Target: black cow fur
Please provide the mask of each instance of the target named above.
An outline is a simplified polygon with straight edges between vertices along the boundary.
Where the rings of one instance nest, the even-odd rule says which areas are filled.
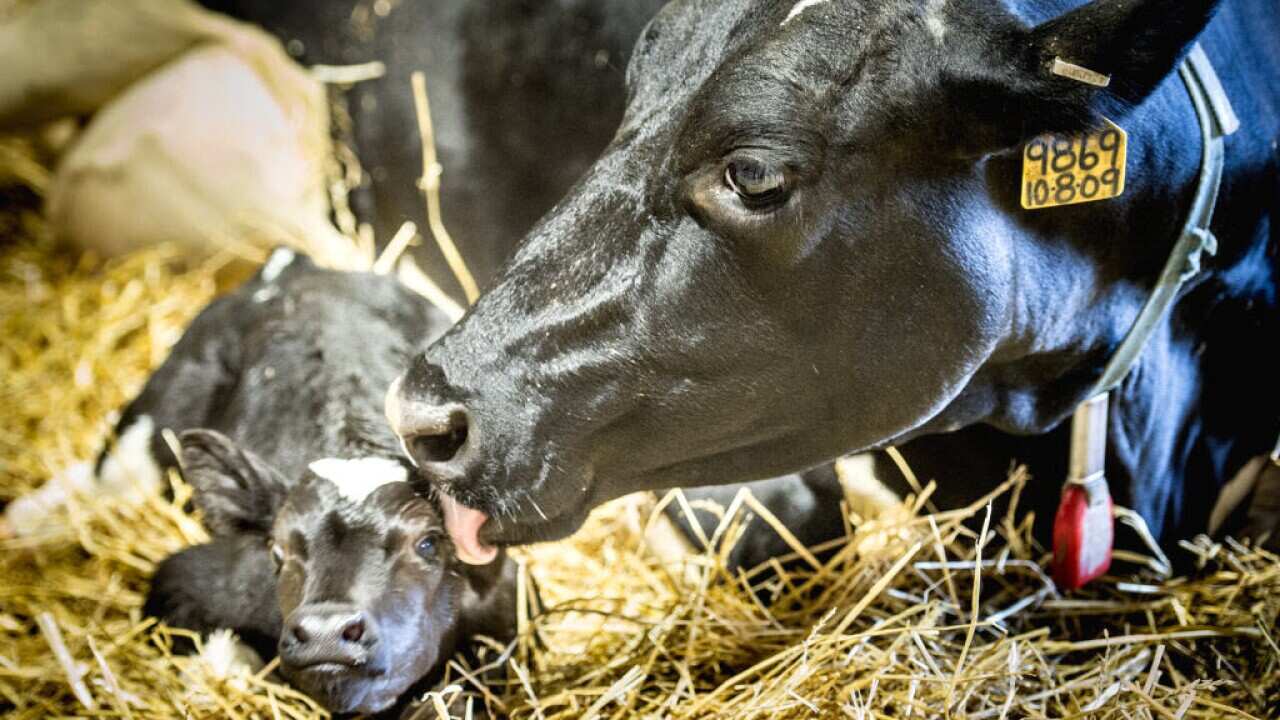
[[[1145,300],[1181,228],[1196,183],[1201,152],[1199,124],[1175,67],[1197,39],[1215,65],[1243,125],[1226,142],[1226,167],[1213,227],[1221,248],[1187,287],[1114,397],[1107,468],[1116,501],[1139,512],[1166,543],[1204,530],[1218,491],[1247,460],[1270,448],[1280,430],[1280,377],[1264,344],[1280,330],[1276,209],[1280,185],[1280,8],[1251,0],[1102,0],[1086,4],[1048,0],[826,0],[675,0],[650,23],[631,56],[627,113],[612,143],[578,184],[528,235],[493,287],[456,327],[410,363],[399,392],[400,431],[434,481],[457,500],[492,517],[479,533],[484,542],[502,545],[562,537],[580,526],[590,507],[635,489],[736,483],[808,468],[842,454],[893,445],[959,495],[992,486],[1015,459],[1031,463],[1035,487],[1051,498],[1062,480],[1064,421],[1087,395]],[[1112,200],[1033,211],[1020,208],[1022,143],[1044,131],[1093,127],[1105,115],[1129,132],[1125,194]],[[423,417],[463,405],[469,439],[441,454]],[[1051,74],[1048,66],[1056,56],[1113,76],[1105,90]]]

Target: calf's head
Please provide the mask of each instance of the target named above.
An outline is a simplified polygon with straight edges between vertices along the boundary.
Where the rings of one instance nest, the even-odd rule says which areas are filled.
[[[450,529],[465,560],[484,561],[498,544],[554,538],[574,531],[592,505],[633,490],[749,480],[810,466],[838,455],[980,420],[1029,431],[1060,421],[1087,386],[1083,380],[1050,402],[1019,384],[1078,369],[1078,360],[1113,343],[1122,326],[1097,323],[1088,303],[1105,305],[1115,279],[1147,260],[1112,249],[1111,276],[1099,271],[1098,246],[1080,243],[1078,232],[1105,237],[1125,230],[1124,202],[1092,204],[1031,217],[1019,210],[1020,144],[1043,131],[1081,129],[1142,102],[1167,75],[1213,11],[1211,0],[1104,0],[1033,26],[988,0],[675,0],[646,28],[630,60],[628,112],[612,144],[564,200],[533,229],[497,282],[460,323],[413,362],[388,393],[387,414],[421,471],[444,490]],[[1050,73],[1055,57],[1114,76],[1107,91]],[[1064,316],[1098,332],[1086,342],[1064,330]]]
[[[305,477],[289,482],[253,453],[213,431],[198,430],[182,433],[184,474],[196,490],[195,501],[212,533],[219,536],[257,534],[268,545],[276,567],[275,583],[283,625],[278,645],[282,672],[289,681],[334,712],[380,712],[451,655],[461,636],[475,632],[500,633],[514,618],[504,562],[479,569],[457,563],[437,508],[405,482],[406,468],[397,460],[384,458],[326,459],[312,463]]]

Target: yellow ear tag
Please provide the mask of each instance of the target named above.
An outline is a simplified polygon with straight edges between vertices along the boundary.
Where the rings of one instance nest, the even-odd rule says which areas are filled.
[[[1107,126],[1078,135],[1044,134],[1030,141],[1024,146],[1023,159],[1021,204],[1023,208],[1030,210],[1110,199],[1121,195],[1125,187],[1127,135],[1119,126],[1104,118]]]

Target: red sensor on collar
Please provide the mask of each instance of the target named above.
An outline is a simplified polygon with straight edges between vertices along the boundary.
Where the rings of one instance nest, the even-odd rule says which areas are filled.
[[[1113,505],[1105,478],[1097,477],[1085,483],[1070,482],[1065,485],[1055,519],[1053,538],[1053,579],[1060,589],[1071,590],[1080,588],[1104,574],[1110,567],[1114,541]]]

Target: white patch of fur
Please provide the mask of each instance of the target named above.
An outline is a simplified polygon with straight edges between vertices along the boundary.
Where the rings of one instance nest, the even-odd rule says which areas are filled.
[[[164,477],[162,469],[155,461],[150,450],[155,424],[149,416],[142,415],[121,433],[114,446],[104,459],[96,482],[93,473],[94,464],[90,462],[77,463],[55,474],[40,488],[14,500],[4,508],[4,529],[16,536],[25,537],[62,531],[67,528],[66,517],[60,514],[74,496],[80,496],[90,501],[104,499],[139,504],[159,492],[163,485]]]
[[[341,495],[355,504],[360,504],[373,492],[384,485],[395,482],[405,482],[408,478],[407,470],[400,463],[386,458],[372,457],[351,459],[329,458],[316,461],[309,465],[309,469],[318,476],[327,480],[334,484]]]
[[[925,25],[936,42],[941,43],[944,41],[946,33],[946,27],[944,19],[944,9],[946,0],[928,0],[925,13]]]
[[[9,532],[18,537],[30,537],[46,533],[53,533],[66,527],[65,517],[58,515],[74,494],[87,495],[91,492],[93,481],[93,464],[88,462],[81,462],[71,466],[56,474],[41,487],[10,502],[4,509],[4,518]]]
[[[265,303],[278,296],[280,292],[279,288],[274,286],[268,286],[255,291],[252,295],[253,302],[260,304]]]
[[[799,0],[791,9],[780,25],[784,26],[804,12],[808,8],[828,2],[828,0]]]
[[[186,695],[187,702],[193,706],[210,707],[217,705],[217,699],[204,689],[224,683],[242,692],[248,690],[250,678],[265,666],[256,652],[242,641],[229,629],[219,629],[210,633],[202,644],[201,652],[186,670],[192,681]]]
[[[163,484],[163,472],[151,453],[151,442],[156,426],[150,416],[142,415],[121,433],[114,446],[101,465],[96,492],[100,495],[138,501],[159,491]]]
[[[284,269],[290,265],[296,258],[296,254],[293,250],[286,248],[277,248],[272,254],[263,266],[260,275],[262,281],[268,283],[274,281]]]
[[[874,468],[875,464],[871,454],[859,454],[840,458],[835,462],[836,473],[852,512],[865,520],[873,519],[900,506],[903,501],[877,477]]]
[[[203,644],[199,659],[211,676],[221,679],[252,675],[263,667],[263,662],[254,650],[244,643],[229,629],[220,629],[212,632]]]
[[[873,458],[866,453],[842,458],[836,461],[835,469],[845,497],[845,501],[856,527],[853,542],[859,554],[866,555],[882,552],[893,543],[900,543],[906,541],[910,533],[908,521],[912,515],[908,506],[875,475]]]
[[[696,547],[690,542],[688,538],[665,513],[659,513],[650,518],[643,529],[645,544],[660,559],[665,563],[672,564],[686,560],[698,552]]]
[[[669,571],[679,572],[686,583],[696,584],[702,567],[696,560],[699,553],[697,548],[664,511],[653,515],[648,502],[637,496],[634,503],[624,517],[631,532],[643,536],[644,545]]]

